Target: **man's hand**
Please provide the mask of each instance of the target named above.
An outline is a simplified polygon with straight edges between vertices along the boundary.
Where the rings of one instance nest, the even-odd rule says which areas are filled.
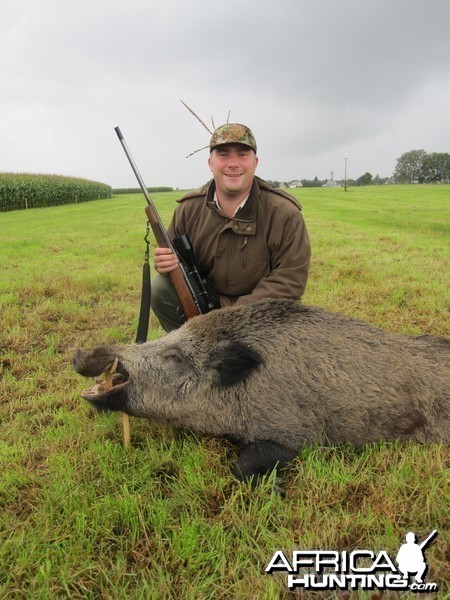
[[[154,255],[154,259],[155,267],[158,273],[163,274],[168,274],[176,269],[179,263],[177,256],[168,248],[156,247]]]

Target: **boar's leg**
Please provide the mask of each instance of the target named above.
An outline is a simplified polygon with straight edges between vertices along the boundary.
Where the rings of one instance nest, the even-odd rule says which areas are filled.
[[[298,454],[292,450],[270,441],[258,441],[250,444],[243,449],[240,454],[238,459],[232,469],[233,474],[240,480],[249,482],[254,486],[262,476],[269,473],[275,468],[281,469]]]

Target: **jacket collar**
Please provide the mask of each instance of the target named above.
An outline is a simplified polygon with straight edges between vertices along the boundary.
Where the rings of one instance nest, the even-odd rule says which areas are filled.
[[[258,183],[257,178],[255,177],[247,200],[242,208],[232,218],[233,221],[242,221],[247,222],[256,220],[260,190]],[[215,181],[211,180],[208,185],[206,195],[206,203],[211,208],[216,209],[216,204],[214,200],[214,196],[216,188]]]

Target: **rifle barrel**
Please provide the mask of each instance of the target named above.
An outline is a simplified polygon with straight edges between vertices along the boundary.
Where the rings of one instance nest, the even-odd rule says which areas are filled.
[[[422,549],[426,547],[431,541],[435,536],[437,534],[437,530],[433,530],[427,538],[419,545],[420,549]]]
[[[127,145],[123,135],[119,127],[114,128],[122,146],[143,193],[148,205],[151,207],[154,214],[154,225],[156,221],[161,233],[161,239],[157,239],[159,246],[167,247],[174,251],[173,245],[170,240],[157,212],[154,204],[149,194],[146,186],[135,162]]]

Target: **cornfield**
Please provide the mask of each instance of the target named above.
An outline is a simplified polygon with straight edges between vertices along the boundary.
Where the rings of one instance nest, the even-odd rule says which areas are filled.
[[[112,194],[111,186],[101,183],[82,179],[56,175],[30,174],[0,173],[0,211],[7,211],[31,208],[46,207],[81,202],[102,198],[110,198]]]

